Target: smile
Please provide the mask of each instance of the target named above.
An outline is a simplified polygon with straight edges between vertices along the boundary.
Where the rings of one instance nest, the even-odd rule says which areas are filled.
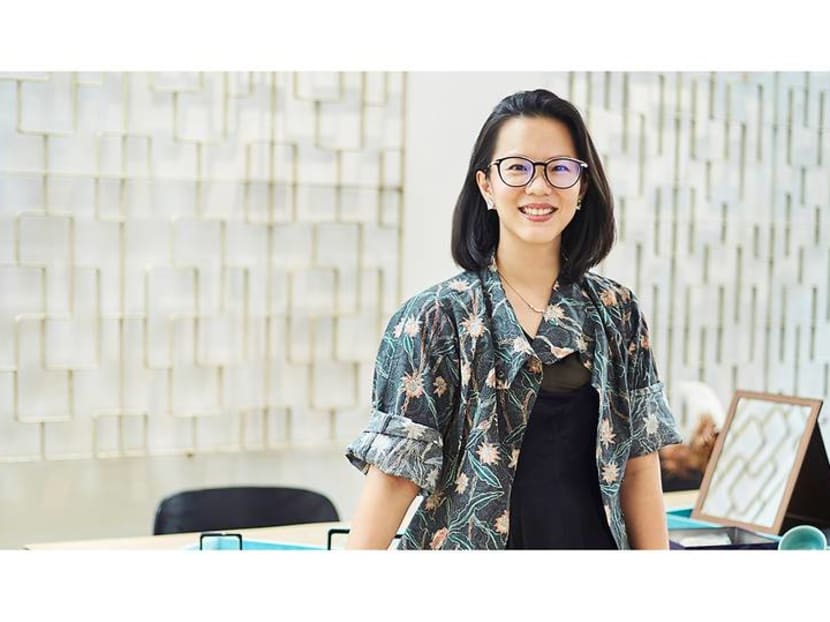
[[[545,216],[553,214],[557,209],[551,206],[543,207],[520,207],[519,209],[523,214],[531,216]]]
[[[540,223],[549,221],[557,210],[558,209],[550,205],[542,204],[536,204],[519,207],[519,210],[527,220],[536,223]]]

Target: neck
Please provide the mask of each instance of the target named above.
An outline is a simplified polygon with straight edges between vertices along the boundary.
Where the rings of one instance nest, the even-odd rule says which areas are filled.
[[[560,273],[560,249],[561,237],[557,237],[552,244],[540,245],[531,245],[519,242],[506,236],[500,239],[496,253],[496,262],[500,273],[516,286],[531,289],[551,289]]]

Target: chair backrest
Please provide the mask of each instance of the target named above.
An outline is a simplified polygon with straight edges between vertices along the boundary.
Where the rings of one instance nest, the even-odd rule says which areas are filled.
[[[305,489],[280,487],[225,487],[184,491],[170,496],[161,501],[156,512],[153,530],[154,535],[178,533],[214,531],[319,522],[339,521],[339,516],[333,504],[325,495]]]

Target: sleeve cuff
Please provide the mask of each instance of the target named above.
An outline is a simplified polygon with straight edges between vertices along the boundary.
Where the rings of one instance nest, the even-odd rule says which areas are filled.
[[[404,478],[413,482],[420,487],[422,495],[427,496],[434,493],[443,464],[443,445],[441,436],[435,429],[417,423],[408,418],[397,415],[391,415],[374,409],[367,427],[347,448],[346,456],[353,465],[365,474],[371,464],[386,474]]]
[[[683,438],[678,432],[676,423],[668,404],[666,397],[663,382],[658,382],[644,388],[630,392],[630,413],[632,443],[629,456],[640,456],[657,451],[665,446],[683,442]]]

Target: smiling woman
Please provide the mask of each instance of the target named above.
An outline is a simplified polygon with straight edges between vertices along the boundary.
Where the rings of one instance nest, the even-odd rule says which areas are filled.
[[[507,254],[507,248],[524,243],[545,246],[545,253],[559,255],[561,234],[581,207],[581,200],[587,185],[580,182],[584,163],[574,157],[574,147],[567,127],[560,121],[547,118],[514,117],[504,123],[498,135],[495,154],[510,154],[497,158],[484,170],[476,171],[477,184],[490,209],[497,212],[500,226],[499,235],[503,254]],[[497,175],[492,174],[493,169],[498,171]],[[542,172],[536,175],[539,166]]]
[[[392,316],[381,342],[375,368],[372,415],[364,431],[347,449],[348,460],[369,475],[353,519],[348,548],[387,548],[415,494],[426,496],[400,540],[399,548],[582,549],[668,548],[657,450],[681,440],[659,379],[644,318],[633,291],[590,270],[609,254],[615,238],[612,197],[598,156],[579,112],[568,102],[542,89],[512,94],[497,105],[479,132],[453,216],[452,253],[463,272],[412,297]]]

